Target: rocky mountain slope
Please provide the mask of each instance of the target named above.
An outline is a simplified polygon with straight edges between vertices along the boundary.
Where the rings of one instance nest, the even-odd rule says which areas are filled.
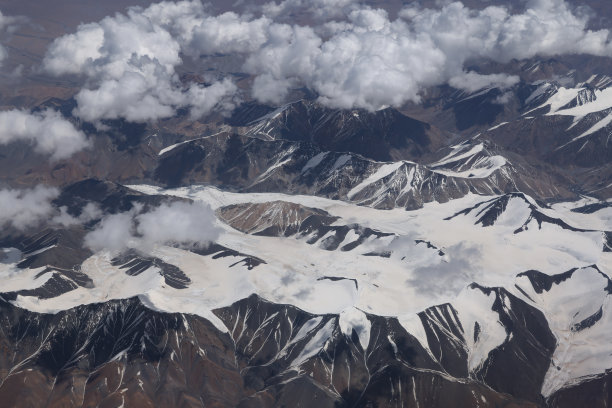
[[[240,64],[224,53],[196,53],[181,67],[134,53],[127,63],[131,74],[151,72],[166,80],[168,88],[155,100],[175,114],[141,122],[112,109],[91,122],[76,114],[84,94],[72,88],[81,79],[69,77],[33,97],[30,91],[8,95],[0,82],[0,99],[6,107],[28,107],[30,119],[50,115],[83,138],[84,148],[69,157],[55,158],[37,145],[45,126],[29,139],[0,141],[0,407],[409,407],[604,408],[612,405],[612,143],[612,81],[609,57],[573,55],[504,60],[468,59],[461,72],[473,80],[503,78],[485,87],[425,81],[413,102],[365,108],[337,109],[312,89],[292,86],[282,104],[258,102],[244,90],[266,77],[234,70]],[[227,64],[235,93],[219,108],[197,117],[191,112],[209,99],[191,97],[208,90]],[[99,64],[84,86],[113,75],[106,58],[88,57],[86,63]],[[350,18],[370,26],[388,16],[367,7]],[[295,31],[315,36],[340,27],[330,23],[310,33],[304,26]],[[517,13],[533,2],[514,1],[508,6]],[[300,11],[293,16],[306,24],[317,18]],[[161,22],[145,25],[181,37]],[[232,45],[239,48],[256,39],[246,37]],[[242,17],[229,13],[223,27]],[[439,2],[423,1],[421,6],[439,6]],[[484,2],[468,1],[480,11]],[[124,22],[145,9],[134,9]],[[212,66],[199,73],[201,61]],[[404,8],[404,20],[415,16]],[[607,27],[603,18],[592,25]],[[288,2],[299,8],[309,2]]]
[[[547,206],[522,193],[486,197],[472,194],[443,204],[429,203],[419,210],[385,210],[307,195],[231,193],[211,187],[164,189],[143,185],[129,187],[89,179],[64,188],[52,205],[78,218],[87,206],[101,208],[93,219],[68,226],[46,220],[23,235],[8,234],[3,239],[0,339],[0,394],[9,406],[31,406],[44,400],[44,406],[209,406],[271,407],[276,406],[482,406],[532,407],[605,406],[610,397],[607,384],[612,363],[607,337],[611,327],[609,307],[612,284],[606,272],[612,260],[605,250],[609,229],[608,205],[571,206],[568,202]],[[172,203],[207,203],[216,212],[216,243],[200,246],[179,242],[127,244],[132,248],[117,252],[89,248],[91,233],[102,230],[109,217],[155,210]],[[528,257],[533,241],[540,243],[539,257]],[[145,241],[145,218],[134,217]],[[466,235],[477,246],[465,247]]]

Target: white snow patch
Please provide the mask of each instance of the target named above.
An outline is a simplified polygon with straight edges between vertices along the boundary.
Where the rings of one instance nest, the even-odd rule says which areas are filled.
[[[342,154],[344,155],[339,156],[333,166],[330,172],[337,170],[345,165],[351,159],[351,155],[346,154]]]
[[[524,101],[526,105],[530,104],[533,100],[542,95],[549,89],[553,86],[551,83],[544,83],[539,85],[537,89]]]
[[[452,147],[453,150],[450,154],[438,161],[430,164],[429,167],[438,167],[464,159],[471,157],[478,153],[482,152],[484,150],[484,146],[481,142],[479,144],[472,146],[466,151],[466,147],[469,145],[459,145]]]
[[[607,88],[603,90],[595,90],[596,99],[591,102],[571,108],[562,110],[553,110],[547,115],[562,115],[578,117],[583,117],[590,113],[600,112],[607,109],[612,108],[612,88]],[[573,98],[568,101],[569,103]]]
[[[222,132],[218,132],[214,134],[192,139],[185,141],[180,142],[169,146],[165,148],[164,148],[158,152],[158,156],[161,156],[166,153],[172,150],[181,145],[195,141],[213,137],[223,133],[223,130]]]
[[[303,349],[299,356],[292,362],[291,366],[298,367],[309,359],[315,356],[318,352],[322,350],[326,343],[332,336],[335,325],[334,323],[335,319],[330,319],[325,325],[324,327],[320,329],[306,345]]]
[[[490,128],[487,130],[490,131],[495,130],[509,123],[510,122],[502,122],[497,125]]]
[[[612,311],[611,298],[606,289],[609,281],[594,268],[584,268],[574,272],[570,279],[552,285],[551,290],[537,293],[532,286],[528,278],[524,276],[516,279],[516,283],[529,297],[516,293],[523,299],[539,308],[546,316],[550,328],[557,340],[557,346],[553,355],[551,365],[545,377],[541,392],[546,398],[560,388],[579,381],[583,378],[602,373],[612,366],[612,343],[608,340],[612,331]],[[601,308],[602,318],[591,326],[578,331],[571,328],[599,312]]]
[[[419,314],[412,313],[410,314],[402,315],[397,318],[399,322],[406,330],[409,333],[418,340],[422,347],[433,357],[433,355],[431,352],[427,338],[427,334],[423,325],[422,321],[418,315]]]
[[[347,196],[350,199],[365,188],[370,185],[388,176],[396,171],[405,164],[402,160],[398,162],[388,163],[382,165],[378,169],[359,184],[350,190]]]
[[[311,169],[314,168],[320,164],[327,155],[330,152],[321,152],[315,156],[310,159],[301,170],[301,173],[305,173]]]
[[[349,338],[352,336],[353,330],[357,333],[359,340],[363,350],[367,350],[370,338],[371,324],[365,313],[353,306],[342,311],[339,316],[339,326],[342,333]]]
[[[551,96],[548,100],[541,105],[525,113],[525,115],[531,112],[546,106],[550,106],[550,110],[548,114],[549,115],[555,114],[558,110],[569,103],[577,97],[582,88],[572,88],[568,89],[564,87],[558,88],[556,93]]]
[[[496,296],[494,292],[487,295],[478,289],[473,289],[468,287],[463,291],[453,303],[458,313],[462,325],[464,329],[466,343],[468,350],[468,367],[471,373],[481,367],[488,357],[489,352],[503,344],[507,337],[505,329],[499,321],[499,315],[492,309]],[[475,333],[476,323],[479,327],[477,339],[475,341]]]
[[[606,127],[611,123],[612,123],[612,112],[605,117],[596,123],[596,124],[579,136],[573,139],[572,138],[572,142],[590,135]]]
[[[483,157],[476,160],[472,166],[466,170],[458,171],[437,169],[433,169],[434,172],[445,175],[449,177],[464,178],[471,178],[478,179],[490,177],[493,173],[507,164],[507,160],[502,156],[491,156],[489,157]]]

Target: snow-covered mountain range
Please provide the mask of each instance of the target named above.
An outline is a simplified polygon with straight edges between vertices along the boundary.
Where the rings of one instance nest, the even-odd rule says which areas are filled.
[[[36,22],[0,15],[0,58],[13,70],[0,79],[0,407],[375,407],[448,408],[461,407],[606,408],[612,406],[612,54],[607,16],[596,17],[592,10],[610,10],[603,2],[589,1],[590,10],[561,0],[437,2],[293,1],[204,5],[195,0],[143,4],[47,40],[46,51],[39,55],[19,45],[36,37]],[[215,7],[233,11],[216,14]]]
[[[388,209],[311,195],[231,192],[202,184],[169,189],[142,184],[126,186],[89,179],[66,187],[53,203],[79,218],[87,205],[101,209],[92,221],[63,225],[52,222],[39,232],[11,235],[4,240],[2,342],[9,353],[2,356],[4,393],[75,403],[178,404],[194,399],[215,400],[223,406],[273,406],[298,403],[315,395],[321,406],[384,404],[435,406],[513,404],[517,406],[573,406],[604,397],[612,361],[608,338],[611,327],[609,304],[612,285],[606,272],[612,267],[610,244],[611,208],[601,201],[586,200],[545,205],[522,193],[482,195],[471,193],[443,203],[430,202],[415,210]],[[112,217],[139,211],[145,213],[175,203],[201,203],[212,208],[217,235],[212,243],[200,247],[184,242],[146,243],[146,233],[136,234],[129,250],[97,251],[86,243]],[[586,395],[586,389],[601,390]]]

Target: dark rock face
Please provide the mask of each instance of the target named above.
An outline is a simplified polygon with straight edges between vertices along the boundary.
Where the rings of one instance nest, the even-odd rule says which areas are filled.
[[[38,233],[29,236],[13,245],[23,253],[23,258],[18,265],[19,268],[36,268],[46,266],[52,266],[59,269],[77,271],[84,260],[88,258],[92,253],[88,250],[82,247],[83,238],[86,232],[82,228],[76,227],[75,228],[57,229],[48,228]]]
[[[276,201],[267,203],[233,205],[220,208],[217,212],[221,218],[233,227],[243,232],[255,235],[268,236],[293,237],[305,239],[308,244],[317,244],[322,248],[329,251],[337,250],[350,251],[356,248],[370,238],[380,238],[395,235],[367,228],[356,224],[348,225],[332,225],[338,218],[330,215],[324,211],[287,202]],[[350,232],[357,238],[347,244],[340,246]]]
[[[601,408],[609,407],[612,402],[612,371],[608,370],[605,374],[592,379],[588,379],[576,385],[569,386],[558,391],[549,398],[548,403],[548,407],[555,408],[586,407]]]
[[[485,407],[502,406],[527,407],[543,406],[543,402],[529,391],[531,376],[514,376],[515,369],[527,374],[529,368],[541,365],[515,357],[516,347],[526,348],[538,333],[536,312],[525,306],[512,307],[513,314],[501,318],[515,337],[491,354],[485,369],[472,378],[468,375],[462,327],[448,325],[459,320],[450,304],[432,308],[420,315],[428,334],[430,353],[394,319],[367,315],[371,326],[368,344],[362,344],[356,332],[342,333],[337,315],[312,315],[291,306],[274,304],[254,296],[215,312],[230,332],[220,332],[204,319],[192,315],[159,313],[144,307],[137,298],[83,306],[53,315],[43,315],[19,309],[1,299],[0,342],[5,352],[0,353],[0,393],[7,406],[30,406],[35,401],[46,401],[46,405],[93,406],[120,403],[141,406],[205,406],[234,407],[326,406],[335,407],[405,406],[458,407],[476,405]],[[543,344],[537,341],[531,345],[537,349]],[[500,317],[505,312],[500,305]]]
[[[502,104],[494,102],[496,99],[504,94],[498,89],[494,88],[489,91],[473,97],[461,98],[456,102],[451,105],[455,119],[455,125],[458,130],[465,130],[475,126],[492,125],[496,122],[497,117],[502,113],[504,109]]]
[[[586,214],[591,214],[603,209],[612,207],[612,203],[608,202],[600,202],[598,203],[590,204],[576,208],[575,208],[570,211],[574,212]]]
[[[557,345],[543,311],[505,289],[472,285],[469,289],[495,299],[491,310],[505,333],[505,340],[489,349],[479,367],[470,366],[472,344],[488,339],[488,327],[476,321],[466,326],[456,305],[446,304],[429,307],[417,316],[424,332],[411,333],[395,318],[363,314],[369,326],[367,337],[362,335],[363,326],[344,327],[341,314],[315,315],[292,306],[271,303],[255,295],[214,311],[227,330],[222,330],[199,316],[165,313],[149,310],[146,297],[81,306],[55,314],[40,314],[20,309],[9,303],[21,296],[50,299],[93,283],[79,268],[92,253],[83,248],[83,236],[91,225],[66,228],[50,228],[12,243],[23,253],[19,268],[45,267],[38,275],[48,274],[48,280],[39,288],[0,294],[0,397],[10,406],[76,406],[167,406],[272,407],[291,406],[370,407],[374,406],[489,407],[549,407],[603,403],[606,397],[607,373],[557,391],[546,401],[540,393]],[[250,234],[304,239],[327,250],[351,251],[367,242],[393,235],[355,224],[337,225],[337,218],[322,210],[280,201],[222,206],[217,213],[235,228]],[[134,205],[153,206],[167,199],[161,196],[146,196],[113,183],[86,180],[64,190],[55,204],[68,207],[78,217],[77,208],[93,202],[109,213],[130,210]],[[193,284],[185,272],[159,258],[131,250],[114,257],[111,264],[135,276],[154,266],[169,286],[181,290]],[[513,199],[531,209],[527,220],[573,228],[545,215],[522,193],[511,193],[480,204],[454,216],[472,215],[480,226],[494,225]],[[255,273],[264,260],[218,244],[184,249],[213,258],[235,257],[227,271],[240,264]],[[530,270],[518,276],[526,278],[538,295],[572,279],[576,269],[553,276]],[[569,330],[575,334],[600,324],[606,310],[602,307],[578,319]],[[443,256],[443,251],[425,239],[414,241]],[[330,272],[319,279],[336,281],[348,279]],[[584,388],[599,393],[592,398],[579,395]],[[349,244],[342,244],[350,232],[356,238]],[[363,289],[355,279],[355,290]],[[331,158],[335,163],[342,155]],[[606,290],[612,293],[610,281]]]
[[[503,339],[486,350],[478,367],[473,366],[474,343],[483,344],[491,333],[483,321],[462,322],[460,305],[446,304],[432,306],[418,314],[418,331],[410,332],[397,319],[363,313],[366,323],[347,327],[340,314],[314,315],[290,305],[274,304],[254,295],[213,311],[227,330],[195,315],[163,313],[151,309],[146,297],[84,305],[54,314],[40,314],[14,307],[17,298],[52,299],[94,284],[81,270],[82,263],[93,254],[82,242],[98,219],[69,227],[53,226],[35,233],[2,232],[2,247],[15,247],[23,254],[16,268],[42,268],[35,278],[48,278],[39,288],[0,293],[0,406],[21,407],[97,406],[176,407],[436,407],[607,407],[611,405],[611,371],[573,381],[546,399],[540,394],[548,371],[557,367],[553,357],[558,344],[545,314],[518,284],[513,291],[472,285],[469,289],[493,299],[492,309],[476,311],[491,314]],[[114,182],[134,178],[171,187],[202,183],[241,192],[309,194],[382,209],[416,209],[431,201],[444,202],[470,193],[500,196],[459,212],[452,217],[471,216],[482,228],[496,225],[515,199],[528,210],[526,217],[517,224],[515,234],[552,224],[572,232],[588,232],[547,215],[525,195],[551,201],[593,191],[603,198],[611,195],[612,155],[608,125],[583,140],[580,136],[612,112],[608,110],[591,114],[571,129],[572,118],[546,115],[551,109],[542,105],[560,89],[555,83],[532,98],[539,86],[523,83],[511,90],[490,89],[473,95],[442,89],[439,108],[448,131],[463,131],[455,135],[390,108],[376,112],[332,110],[305,100],[279,109],[247,102],[231,117],[192,131],[192,135],[147,135],[153,126],[112,121],[105,138],[95,138],[100,157],[75,160],[22,171],[33,155],[14,145],[0,153],[0,167],[8,176],[69,183],[52,205],[77,218],[86,204],[94,203],[107,215],[142,207],[144,211],[172,198],[142,194]],[[351,223],[337,225],[338,218],[322,210],[282,201],[220,207],[217,215],[240,232],[267,237],[293,237],[329,251],[353,251],[361,245],[395,235]],[[181,291],[194,284],[186,273],[161,258],[127,250],[111,261],[131,277],[155,267],[168,286]],[[227,274],[243,266],[255,276],[265,260],[216,243],[205,247],[182,248],[213,259],[232,257]],[[518,276],[528,280],[536,294],[548,293],[553,286],[570,283],[577,269],[553,276],[530,270]],[[605,321],[607,308],[598,305],[567,325],[569,335],[585,334]],[[585,105],[598,97],[593,87],[587,86],[562,109]],[[358,280],[328,271],[317,280],[342,281],[363,290]],[[572,210],[589,215],[609,207],[611,203],[601,202]],[[612,252],[612,231],[602,231],[604,252]],[[446,251],[425,239],[414,240],[443,257]],[[75,103],[49,100],[68,115]],[[378,250],[363,255],[391,258],[393,252]],[[476,154],[457,158],[452,151],[468,152],[481,147]],[[478,176],[475,170],[493,169],[487,176]],[[559,65],[549,60],[540,69]],[[608,279],[606,293],[612,293],[612,282]],[[499,102],[509,94],[508,106]],[[505,163],[497,168],[493,157]],[[159,155],[161,147],[174,146]]]
[[[540,395],[543,379],[550,366],[556,343],[542,312],[501,288],[486,288],[474,284],[470,289],[494,297],[492,309],[506,333],[506,341],[491,350],[483,363],[473,372],[468,369],[468,349],[465,329],[455,308],[450,303],[429,308],[418,315],[426,334],[425,345],[407,331],[397,319],[365,314],[370,334],[364,338],[356,331],[364,328],[342,329],[339,315],[314,315],[292,306],[271,303],[254,295],[214,312],[228,330],[224,333],[204,319],[193,315],[161,313],[148,309],[136,298],[82,306],[52,315],[40,314],[17,308],[9,303],[10,293],[0,296],[0,365],[0,395],[6,406],[27,407],[45,400],[44,406],[102,406],[119,404],[162,407],[181,406],[256,407],[309,406],[352,407],[393,406],[461,407],[554,407],[587,406],[605,407],[609,399],[609,373],[561,389],[546,400]],[[536,291],[544,291],[571,278],[573,271],[552,277],[532,271],[525,273]],[[126,253],[117,263],[127,262],[134,269],[148,260]],[[474,341],[487,336],[486,330],[476,323]],[[207,250],[223,257],[224,249],[218,246]],[[598,323],[594,315],[585,325]]]
[[[37,288],[33,289],[27,289],[14,292],[8,292],[4,295],[7,300],[15,300],[17,296],[32,296],[41,299],[48,299],[56,297],[76,289],[80,286],[91,286],[91,280],[85,274],[72,273],[69,271],[55,271],[49,268],[47,268],[35,276],[38,278],[50,272],[51,276],[44,284]]]
[[[19,295],[26,296],[33,296],[45,299],[52,298],[81,287],[90,288],[93,283],[90,277],[81,272],[81,264],[92,255],[91,251],[83,246],[83,238],[86,232],[81,226],[69,227],[46,228],[41,231],[24,237],[20,236],[7,238],[2,242],[2,246],[16,248],[21,254],[16,267],[20,269],[30,269],[45,268],[36,274],[36,279],[46,275],[50,275],[47,281],[39,288],[18,291],[4,294],[7,298],[12,299]]]
[[[509,193],[497,198],[482,202],[473,207],[465,209],[445,219],[448,220],[463,215],[470,214],[476,218],[475,224],[479,224],[484,227],[488,227],[496,224],[498,220],[506,210],[511,200],[515,200],[519,202],[527,208],[528,214],[519,227],[513,232],[516,234],[528,229],[529,225],[532,221],[536,222],[539,229],[541,229],[543,224],[547,224],[556,225],[566,230],[577,232],[588,232],[588,230],[573,227],[561,219],[548,216],[538,209],[536,205],[529,201],[524,193]]]
[[[393,109],[386,109],[372,113],[362,110],[346,111],[329,109],[310,101],[300,101],[284,108],[278,114],[266,116],[259,121],[253,122],[247,134],[265,139],[300,141],[313,143],[324,151],[339,151],[355,153],[374,160],[385,161],[400,159],[415,159],[438,149],[443,143],[444,137],[441,132],[433,129],[429,124],[410,118]]]
[[[176,289],[185,289],[191,282],[188,276],[176,266],[167,263],[158,258],[142,255],[133,250],[128,251],[113,259],[111,264],[125,270],[125,274],[132,276],[138,275],[150,268],[155,267],[159,269],[159,274],[164,277],[165,283]]]
[[[5,236],[0,240],[0,247],[17,249],[21,254],[15,267],[22,269],[45,268],[35,276],[51,275],[43,285],[35,289],[18,291],[4,294],[9,299],[13,299],[17,296],[33,296],[45,299],[53,298],[81,287],[91,288],[93,284],[92,279],[80,270],[84,261],[94,254],[85,244],[85,236],[101,219],[102,215],[95,219],[67,226],[50,223],[49,226],[37,232],[27,232]],[[88,179],[67,186],[53,203],[56,208],[66,209],[67,213],[74,217],[79,217],[85,206],[93,203],[106,214],[129,211],[136,205],[140,205],[145,210],[158,206],[163,202],[177,200],[164,196],[154,196],[142,194],[115,183],[92,179]],[[189,284],[189,278],[177,268],[158,259],[141,259],[134,251],[124,255],[124,263],[117,259],[118,265],[126,265],[129,273],[137,274],[152,266],[157,266],[168,284],[176,288],[182,288]]]
[[[186,406],[200,405],[206,400],[208,405],[232,407],[236,405],[243,395],[242,384],[234,359],[232,340],[203,319],[192,316],[157,313],[143,306],[137,298],[80,307],[53,315],[43,315],[20,310],[0,300],[2,334],[0,338],[0,395],[4,407],[60,406]]]
[[[140,203],[146,208],[157,206],[164,200],[168,200],[168,197],[142,194],[117,183],[95,179],[86,179],[81,181],[74,183],[64,188],[59,196],[53,203],[58,207],[67,206],[68,213],[74,216],[79,216],[83,208],[89,203],[94,203],[98,205],[103,212],[112,214],[131,210],[136,203]]]
[[[250,270],[262,264],[265,264],[265,261],[254,256],[248,255],[215,243],[213,243],[205,247],[198,247],[190,248],[191,251],[200,255],[209,256],[209,255],[214,259],[229,257],[233,257],[244,258],[229,266],[232,267],[238,264],[243,263]]]
[[[283,201],[273,201],[275,202],[238,204],[224,207],[217,210],[217,214],[233,228],[246,233],[265,236],[279,236],[288,237],[304,231],[310,231],[331,225],[339,217],[334,217],[322,210],[314,208],[309,208],[301,205]]]
[[[254,102],[246,102],[234,110],[231,116],[225,121],[231,126],[238,127],[247,126],[274,111],[276,109],[270,106],[264,105]]]
[[[502,289],[478,288],[486,294],[495,293],[495,299],[493,309],[499,316],[499,320],[503,325],[508,335],[507,340],[499,347],[491,351],[485,364],[474,376],[498,391],[509,394],[523,399],[545,404],[540,392],[556,346],[556,340],[549,328],[543,313]],[[508,373],[520,372],[521,375],[509,380]]]
[[[265,140],[251,136],[241,136],[234,134],[220,134],[182,144],[163,154],[154,173],[156,181],[170,187],[200,183],[217,185],[233,191],[254,192],[278,192],[296,194],[307,194],[349,201],[382,209],[401,207],[415,209],[422,207],[424,203],[434,201],[444,202],[464,196],[469,193],[492,195],[516,191],[517,185],[534,197],[549,197],[555,194],[566,194],[557,182],[526,165],[517,166],[507,165],[503,172],[495,171],[486,178],[455,177],[414,162],[399,162],[395,170],[370,183],[368,178],[376,173],[385,163],[376,162],[356,153],[326,150],[312,141]],[[194,152],[198,152],[197,159],[193,157]]]
[[[465,353],[458,358],[463,361],[463,369],[455,370],[458,377],[449,377],[447,369],[453,365],[446,361],[442,364],[434,359],[395,319],[367,316],[371,324],[370,340],[365,351],[354,331],[351,337],[339,331],[337,316],[315,316],[290,306],[275,305],[252,297],[216,312],[228,327],[232,327],[231,334],[236,343],[238,359],[246,384],[259,392],[244,401],[242,406],[285,406],[288,392],[295,392],[291,405],[355,407],[386,406],[410,406],[457,407],[478,404],[485,406],[510,406],[535,407],[539,404],[522,401],[497,392],[478,382],[467,378]],[[310,345],[318,342],[320,349],[306,360],[299,359]],[[446,341],[441,347],[450,356],[463,346],[458,344],[451,346]],[[309,395],[296,389],[319,390]],[[455,327],[456,335],[461,337],[460,328]],[[296,359],[303,362],[299,366],[295,365]],[[422,320],[427,321],[430,317],[423,315]],[[443,333],[442,338],[448,337],[448,333]]]
[[[603,247],[604,252],[612,252],[612,232],[610,231],[608,231],[604,233],[604,249]]]

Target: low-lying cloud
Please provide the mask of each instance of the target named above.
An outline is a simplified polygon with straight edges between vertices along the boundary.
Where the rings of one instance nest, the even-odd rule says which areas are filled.
[[[69,227],[75,225],[81,225],[102,218],[103,213],[99,206],[95,203],[89,201],[81,210],[80,216],[74,216],[69,213],[68,208],[69,207],[63,206],[59,208],[59,214],[58,214],[52,218],[52,223],[54,223],[65,227]]]
[[[7,144],[17,141],[24,141],[30,143],[38,153],[49,155],[52,160],[66,159],[76,152],[89,147],[89,142],[84,133],[76,129],[73,124],[64,118],[57,112],[50,109],[39,112],[32,112],[14,109],[14,110],[0,112],[0,144]]]
[[[609,30],[592,31],[587,28],[588,16],[572,9],[565,0],[528,0],[523,11],[517,14],[504,7],[490,6],[480,10],[470,9],[457,0],[434,10],[411,5],[403,9],[397,19],[391,19],[385,10],[371,8],[349,0],[317,0],[314,4],[300,0],[266,3],[258,13],[210,15],[198,0],[157,3],[145,9],[132,7],[126,14],[106,18],[99,22],[80,26],[76,33],[59,38],[51,46],[44,60],[44,69],[53,74],[81,74],[88,84],[76,97],[78,104],[75,114],[87,120],[122,117],[134,121],[146,121],[173,115],[178,108],[189,108],[195,118],[216,109],[231,110],[238,87],[228,78],[208,78],[209,85],[179,82],[177,71],[185,55],[197,59],[202,55],[229,54],[243,61],[242,71],[253,75],[252,96],[263,103],[282,103],[292,88],[305,86],[318,93],[320,102],[335,108],[362,108],[374,110],[387,106],[400,106],[409,101],[419,102],[421,91],[428,87],[445,84],[471,92],[490,86],[509,88],[519,79],[502,73],[486,75],[468,71],[466,67],[470,61],[483,58],[500,62],[542,56],[577,53],[605,56],[612,55]],[[314,13],[327,9],[342,10],[343,19],[319,22],[311,26],[288,25],[286,14],[308,7]]]
[[[464,243],[460,243],[444,249],[445,257],[439,263],[415,268],[412,273],[412,277],[406,281],[406,284],[424,295],[438,295],[442,294],[451,297],[455,296],[468,285],[477,280],[479,272],[475,261],[481,258],[481,252],[480,247]]]
[[[54,75],[82,75],[88,84],[75,97],[78,105],[73,114],[85,120],[94,122],[103,119],[115,119],[122,118],[134,122],[145,122],[173,116],[179,108],[187,108],[195,119],[216,109],[231,110],[234,106],[233,98],[237,91],[235,84],[228,79],[204,78],[211,84],[182,83],[175,69],[182,63],[181,52],[188,52],[190,43],[198,41],[197,34],[191,26],[197,22],[194,17],[203,16],[203,6],[198,2],[182,2],[174,3],[166,2],[153,5],[146,9],[130,8],[126,15],[118,14],[113,17],[107,17],[99,22],[80,25],[76,33],[57,38],[50,46],[43,61],[43,69]]]
[[[136,206],[131,211],[117,214],[108,215],[103,218],[96,228],[85,236],[85,244],[91,249],[97,251],[103,250],[118,251],[128,248],[146,249],[156,245],[165,244],[187,244],[204,245],[216,239],[220,233],[214,223],[215,217],[214,212],[209,206],[199,203],[174,202],[169,204],[163,204],[147,212],[143,211],[142,206]]]
[[[22,230],[35,226],[45,220],[55,212],[55,208],[51,204],[52,200],[58,196],[59,192],[57,189],[43,186],[38,186],[34,188],[22,190],[12,189],[4,189],[0,190],[0,227],[5,227],[7,226]]]
[[[7,40],[10,35],[22,24],[26,21],[24,17],[8,16],[3,14],[0,9],[0,68],[4,61],[8,56],[8,50],[2,43]]]

